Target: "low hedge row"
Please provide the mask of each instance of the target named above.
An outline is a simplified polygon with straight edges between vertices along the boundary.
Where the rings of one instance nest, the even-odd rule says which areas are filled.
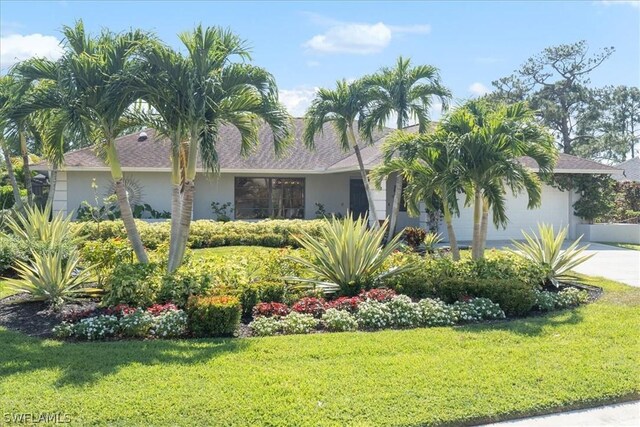
[[[288,246],[297,247],[297,242],[292,238],[304,231],[313,235],[318,235],[323,220],[266,220],[254,222],[233,221],[229,222],[220,222],[208,220],[192,221],[188,243],[191,248],[203,248],[225,246],[247,246],[284,247]],[[113,238],[127,239],[125,228],[121,220],[110,221],[74,223],[74,227],[79,228],[81,234],[92,240],[105,240]],[[139,231],[144,245],[150,249],[154,249],[169,241],[170,231],[170,221],[150,223],[142,220],[136,220],[136,224]]]

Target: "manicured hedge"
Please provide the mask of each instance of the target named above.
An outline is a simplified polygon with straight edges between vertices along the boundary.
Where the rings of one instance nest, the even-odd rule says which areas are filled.
[[[189,238],[189,245],[193,248],[201,248],[225,246],[255,246],[275,247],[298,246],[293,237],[303,231],[317,236],[322,220],[266,220],[254,222],[233,221],[229,222],[220,222],[208,220],[198,220],[192,222]],[[82,234],[93,240],[104,240],[115,237],[122,238],[127,238],[122,220],[114,220],[116,221],[88,222],[77,223],[73,226],[80,228]],[[160,245],[169,241],[170,221],[151,223],[136,219],[136,223],[144,245],[150,249],[155,249]]]

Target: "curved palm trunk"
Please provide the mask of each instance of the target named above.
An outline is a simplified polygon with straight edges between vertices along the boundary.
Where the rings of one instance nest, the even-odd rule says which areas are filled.
[[[23,167],[25,188],[27,192],[27,202],[29,206],[33,206],[34,197],[33,196],[32,180],[29,162],[28,150],[27,149],[25,131],[19,131],[19,136],[21,153],[23,161]]]
[[[47,199],[47,206],[49,206],[53,207],[53,202],[54,200],[57,181],[58,168],[57,165],[53,165],[51,172],[50,170],[49,183],[49,191]]]
[[[460,260],[460,255],[456,237],[454,229],[452,225],[452,217],[450,209],[448,203],[443,199],[443,208],[444,220],[447,228],[447,232],[451,249],[453,260],[456,261]],[[443,192],[443,194],[447,194],[446,189]]]
[[[481,220],[482,216],[483,202],[482,193],[480,189],[476,187],[474,191],[474,204],[473,227],[472,256],[472,259],[476,260],[481,258],[480,244],[481,236]]]
[[[109,163],[121,214],[121,218],[124,224],[128,238],[139,262],[147,264],[149,261],[135,223],[131,208],[124,183],[123,175],[115,147],[113,141],[109,141],[106,148],[106,152]]]
[[[360,149],[357,143],[354,131],[352,125],[349,125],[349,135],[353,147],[355,152],[364,186],[366,195],[368,200],[369,208],[369,219],[372,224],[373,222],[373,228],[377,230],[380,226],[375,209],[375,204],[374,204],[370,186],[360,151]]]
[[[171,259],[171,268],[176,269],[182,264],[189,236],[190,226],[193,210],[193,206],[195,191],[196,163],[199,146],[198,134],[196,130],[192,130],[190,140],[188,154],[187,165],[183,187],[183,193],[180,212],[179,225],[176,237],[175,255]]]
[[[0,142],[0,143],[5,161],[10,184],[12,187],[14,198],[14,205],[18,211],[23,211],[23,205],[21,197],[20,192],[11,161],[10,154],[4,142]]]
[[[395,186],[394,195],[392,203],[392,209],[389,224],[388,236],[388,240],[390,240],[395,236],[396,232],[396,228],[400,207],[403,185],[403,176],[399,173],[395,173]]]
[[[486,243],[488,230],[488,225],[489,205],[487,200],[483,200],[483,205],[481,221],[480,240],[480,258],[484,258],[484,252],[486,247]]]

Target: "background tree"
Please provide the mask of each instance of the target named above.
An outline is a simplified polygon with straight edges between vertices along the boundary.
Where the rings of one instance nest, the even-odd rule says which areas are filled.
[[[365,119],[363,125],[363,133],[372,143],[374,129],[381,129],[396,115],[396,128],[400,130],[408,126],[411,121],[416,121],[418,125],[418,131],[422,133],[428,131],[429,121],[429,114],[433,99],[438,98],[441,103],[443,111],[446,110],[451,95],[450,91],[441,84],[438,69],[430,65],[411,66],[411,59],[400,56],[394,68],[384,67],[376,74],[363,78],[362,83],[368,91],[369,102]],[[403,184],[402,174],[393,173],[395,185],[391,216],[389,222],[388,238],[391,239],[395,234],[396,225],[400,207]]]
[[[524,191],[528,195],[528,209],[539,207],[541,200],[541,184],[538,175],[521,164],[518,159],[523,156],[531,157],[537,162],[540,174],[549,174],[553,169],[557,156],[552,137],[546,130],[535,121],[534,111],[521,102],[509,105],[495,105],[482,98],[468,102],[443,119],[442,127],[457,144],[456,153],[460,163],[460,178],[467,189],[467,194],[473,194],[472,203],[474,207],[472,257],[478,259],[483,257],[487,233],[489,209],[492,211],[495,227],[506,227],[507,221],[505,193],[508,188],[515,195]]]
[[[367,92],[362,82],[348,83],[345,79],[337,82],[334,90],[322,88],[317,93],[305,115],[305,123],[303,135],[303,139],[308,148],[314,148],[314,141],[315,135],[323,132],[324,124],[331,123],[337,133],[342,150],[346,152],[353,149],[356,155],[369,206],[369,221],[375,229],[379,228],[379,223],[372,198],[371,187],[362,158],[355,129],[356,125],[360,131],[363,125],[365,109],[368,103]]]
[[[0,146],[7,171],[9,182],[12,188],[15,206],[18,210],[22,210],[23,206],[20,194],[20,188],[14,172],[13,165],[11,161],[10,142],[13,133],[10,129],[15,128],[15,122],[12,120],[10,112],[16,99],[18,88],[16,80],[11,76],[0,76]]]
[[[589,107],[594,101],[592,92],[588,87],[590,73],[598,67],[614,53],[614,47],[608,47],[590,56],[586,40],[571,44],[564,44],[546,48],[539,54],[527,60],[523,66],[511,76],[494,81],[493,84],[496,89],[491,95],[494,100],[510,102],[527,100],[545,125],[553,131],[562,153],[573,154],[576,146],[590,143],[593,139],[592,134],[580,132],[585,128],[585,122],[593,119],[592,111]]]

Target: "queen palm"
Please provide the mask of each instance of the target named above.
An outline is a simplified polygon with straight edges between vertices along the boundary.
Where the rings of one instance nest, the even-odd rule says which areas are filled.
[[[405,201],[409,214],[413,216],[420,216],[420,208],[423,203],[431,210],[442,210],[454,261],[460,259],[456,236],[452,223],[453,215],[459,215],[459,209],[457,195],[464,192],[463,182],[460,178],[460,170],[455,149],[455,144],[451,144],[451,138],[443,128],[438,128],[431,134],[418,134],[401,131],[397,131],[388,138],[382,146],[383,158],[383,163],[372,171],[370,175],[373,183],[379,185],[388,175],[395,174],[402,178],[407,184],[404,190]]]
[[[429,112],[434,99],[439,99],[444,111],[451,96],[450,91],[441,84],[438,69],[430,65],[411,66],[411,59],[400,56],[394,68],[384,67],[376,74],[363,78],[363,85],[367,88],[369,101],[366,117],[363,124],[363,133],[371,142],[374,129],[383,127],[396,115],[396,126],[398,130],[405,128],[411,121],[417,121],[419,133],[426,132],[429,125]],[[399,211],[403,184],[403,178],[401,174],[394,174],[396,178],[394,195],[391,215],[389,223],[389,239],[394,235]]]
[[[518,159],[526,155],[537,162],[540,173],[550,173],[553,169],[557,156],[552,136],[535,121],[534,112],[524,103],[517,103],[509,105],[492,105],[483,99],[470,101],[447,117],[442,124],[443,128],[455,138],[461,170],[461,178],[471,190],[473,195],[472,202],[474,207],[472,257],[478,259],[483,257],[487,231],[489,210],[492,210],[493,222],[496,227],[505,227],[508,222],[505,199],[506,189],[511,190],[514,195],[523,192],[527,193],[529,210],[539,206],[541,201],[541,184],[538,175],[524,166]]]
[[[133,31],[121,34],[114,34],[105,30],[99,37],[91,37],[85,31],[82,21],[78,21],[73,27],[64,26],[63,31],[65,38],[65,53],[57,64],[46,60],[32,61],[19,68],[19,72],[27,79],[52,82],[53,86],[48,93],[49,97],[40,97],[32,106],[37,109],[47,109],[62,108],[67,118],[76,126],[87,122],[93,125],[94,134],[98,138],[94,141],[105,156],[110,169],[124,225],[136,256],[140,262],[147,263],[148,259],[133,218],[124,183],[124,177],[114,140],[129,126],[122,121],[124,115],[136,99],[136,92],[129,91],[127,82],[140,74],[142,65],[137,56],[140,48],[151,40],[148,35],[140,31]]]
[[[323,132],[324,125],[328,123],[332,124],[338,136],[341,149],[346,152],[353,149],[357,159],[369,206],[369,221],[375,229],[380,228],[371,192],[371,188],[364,165],[356,136],[355,125],[360,129],[364,119],[364,111],[368,103],[367,91],[361,82],[355,82],[349,83],[345,80],[337,81],[335,90],[322,88],[318,90],[310,106],[305,115],[305,122],[303,134],[303,140],[307,147],[314,148],[315,144],[314,140],[316,135]]]
[[[145,97],[157,112],[160,119],[159,128],[172,140],[172,181],[173,185],[172,216],[172,240],[168,267],[171,272],[182,263],[188,238],[193,206],[198,155],[207,171],[218,172],[219,166],[216,146],[220,127],[226,124],[235,127],[241,135],[241,154],[249,154],[258,143],[258,131],[261,123],[266,123],[271,129],[276,153],[281,154],[286,145],[291,141],[290,118],[283,106],[279,103],[277,89],[273,77],[263,69],[249,64],[232,62],[234,58],[250,59],[246,43],[230,31],[218,28],[203,28],[199,26],[192,32],[184,33],[179,36],[188,53],[185,57],[159,45],[145,53],[147,61],[150,66],[150,78],[159,80],[161,87],[155,84],[145,85],[148,89]]]
[[[10,140],[15,137],[15,130],[18,126],[12,116],[12,109],[21,95],[21,90],[16,79],[12,76],[7,75],[0,77],[0,146],[4,159],[10,183],[12,187],[15,203],[15,207],[19,210],[24,209],[20,195],[20,191],[11,161]]]

